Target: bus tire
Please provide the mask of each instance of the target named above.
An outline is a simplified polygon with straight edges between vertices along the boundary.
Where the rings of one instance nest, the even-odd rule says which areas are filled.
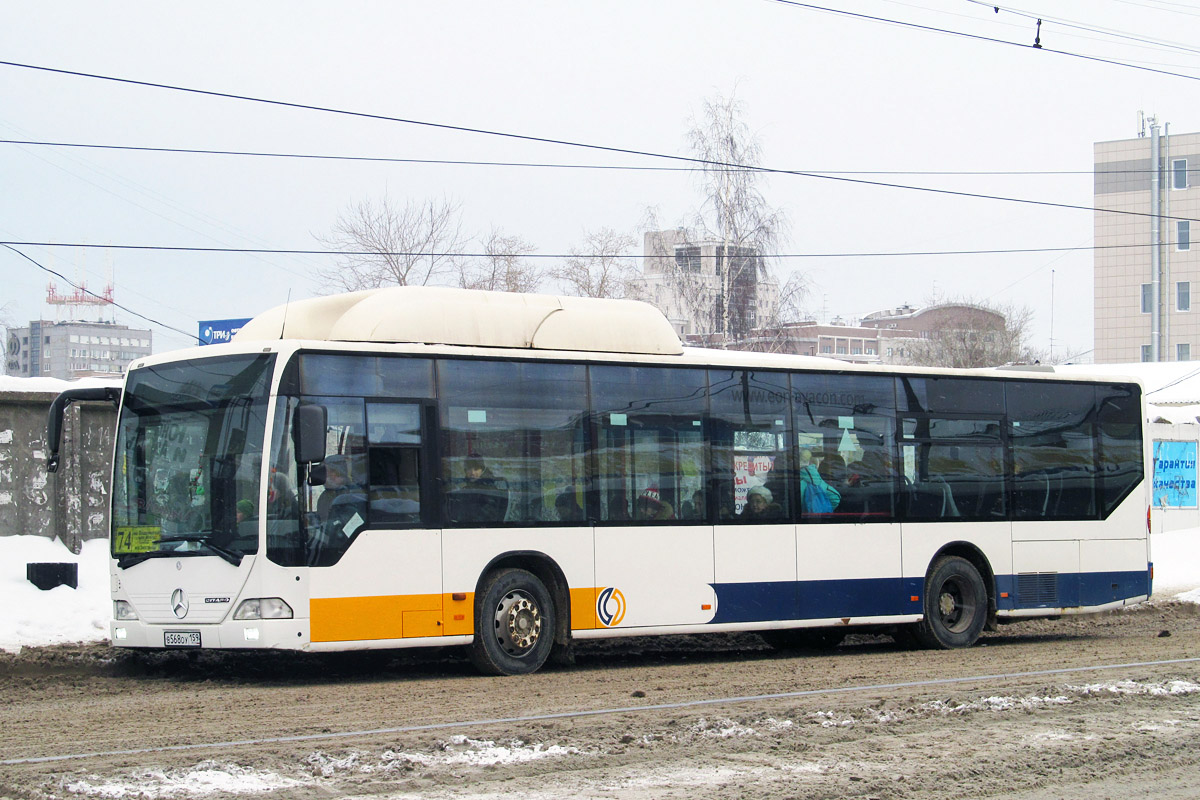
[[[768,630],[759,632],[760,636],[774,649],[785,651],[792,650],[816,650],[827,651],[836,648],[845,638],[847,631],[834,628],[802,628],[800,629]]]
[[[480,599],[477,611],[477,629],[470,653],[472,663],[485,675],[516,675],[533,673],[544,664],[552,650],[556,622],[555,611],[550,593],[538,577],[524,569],[506,568],[488,575],[479,594]]]
[[[959,556],[944,556],[933,563],[925,583],[924,618],[913,626],[912,633],[919,645],[931,649],[952,649],[969,647],[977,641],[986,623],[988,614],[988,599],[985,584],[979,572],[971,562]]]

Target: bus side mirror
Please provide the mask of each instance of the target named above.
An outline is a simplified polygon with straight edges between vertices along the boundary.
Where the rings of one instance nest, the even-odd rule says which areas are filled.
[[[293,442],[297,463],[310,464],[324,460],[326,451],[327,409],[321,405],[302,405],[297,408],[293,421]]]

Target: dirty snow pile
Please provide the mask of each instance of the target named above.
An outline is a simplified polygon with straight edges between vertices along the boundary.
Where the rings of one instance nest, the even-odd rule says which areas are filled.
[[[85,542],[79,555],[75,555],[59,541],[37,536],[0,536],[0,609],[0,650],[14,652],[26,646],[107,640],[111,612],[108,541],[100,539]],[[78,589],[62,586],[45,591],[40,590],[27,580],[27,563],[54,563],[73,562],[78,564]]]
[[[111,612],[108,544],[107,540],[92,540],[85,543],[80,554],[76,555],[58,541],[35,536],[0,537],[0,609],[0,651],[17,652],[21,647],[77,642],[105,641]],[[1172,599],[1200,603],[1200,528],[1154,534],[1151,543],[1155,572],[1154,596],[1157,601]],[[39,562],[74,562],[78,564],[78,589],[61,586],[43,592],[26,579],[26,564]]]

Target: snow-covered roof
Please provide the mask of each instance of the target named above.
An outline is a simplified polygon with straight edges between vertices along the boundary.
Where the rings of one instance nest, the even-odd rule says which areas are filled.
[[[109,386],[118,387],[122,385],[122,379],[118,377],[114,378],[84,378],[69,381],[55,378],[43,377],[24,377],[0,375],[0,393],[14,393],[18,392],[39,393],[50,393],[57,394],[69,388],[105,387]]]

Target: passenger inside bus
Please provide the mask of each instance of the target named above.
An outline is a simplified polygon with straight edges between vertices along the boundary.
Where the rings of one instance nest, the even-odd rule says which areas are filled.
[[[749,488],[747,495],[747,501],[739,514],[739,518],[745,521],[776,519],[782,515],[782,507],[774,501],[773,493],[765,486],[760,485]]]
[[[294,519],[298,509],[298,502],[297,495],[287,475],[283,472],[272,470],[268,490],[267,519]]]
[[[464,462],[464,478],[461,484],[448,495],[449,516],[454,521],[471,523],[504,521],[508,505],[508,495],[504,482],[496,477],[486,466],[482,457],[473,454]]]
[[[325,480],[322,493],[317,499],[316,510],[321,523],[328,521],[334,502],[339,498],[358,490],[351,480],[349,459],[344,455],[337,454],[327,457],[324,462],[325,472]]]
[[[827,483],[820,474],[811,449],[801,449],[799,456],[798,473],[799,477],[801,505],[805,516],[812,516],[833,513],[838,507],[841,500],[840,491]]]
[[[662,500],[657,486],[650,486],[635,500],[635,520],[651,520],[658,521],[675,519],[674,510],[671,504]]]
[[[685,519],[703,519],[706,515],[706,509],[703,489],[696,489],[692,495],[690,500],[684,502],[681,511],[681,517]]]
[[[578,501],[575,489],[573,487],[557,495],[555,499],[555,508],[558,520],[566,522],[584,521],[584,513]]]

